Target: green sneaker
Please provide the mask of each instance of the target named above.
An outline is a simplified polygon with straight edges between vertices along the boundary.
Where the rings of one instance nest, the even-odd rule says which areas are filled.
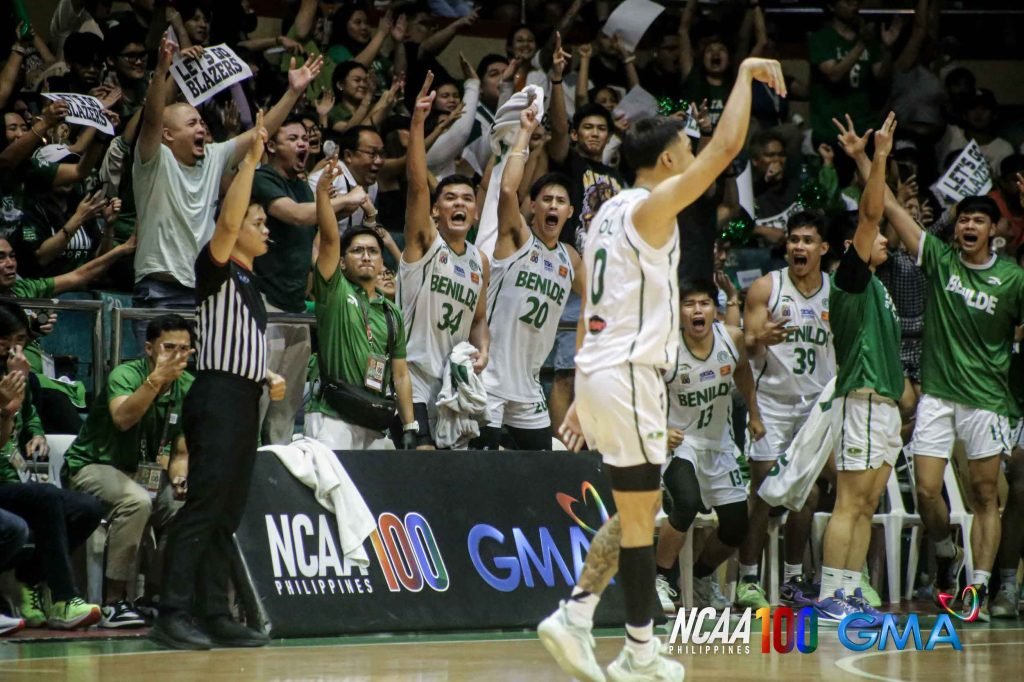
[[[736,605],[743,608],[759,609],[770,606],[763,588],[756,580],[744,580],[737,585],[736,594]]]
[[[102,616],[100,606],[86,603],[82,598],[76,596],[68,600],[55,602],[48,611],[46,622],[53,629],[69,630],[81,627],[87,627],[99,622]]]
[[[30,587],[26,585],[21,585],[21,602],[18,610],[21,616],[25,621],[26,628],[39,628],[46,624],[47,619],[45,614],[46,606],[46,600],[44,594],[44,588],[41,586]]]
[[[867,571],[863,571],[859,587],[860,587],[863,597],[871,607],[878,608],[882,606],[882,600],[880,596],[872,586],[870,580],[870,576]]]

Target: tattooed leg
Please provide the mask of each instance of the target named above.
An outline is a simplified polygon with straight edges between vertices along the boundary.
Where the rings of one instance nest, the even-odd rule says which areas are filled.
[[[621,526],[619,515],[615,514],[601,527],[591,543],[578,584],[579,589],[592,594],[600,595],[615,575],[618,569],[618,562],[621,538]]]

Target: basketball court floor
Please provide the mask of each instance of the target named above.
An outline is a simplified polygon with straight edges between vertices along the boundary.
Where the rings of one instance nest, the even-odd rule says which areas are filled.
[[[568,680],[546,653],[532,632],[492,632],[477,633],[370,636],[324,639],[276,641],[268,648],[256,650],[221,649],[208,652],[168,652],[140,638],[28,641],[24,637],[0,643],[0,681],[60,680],[79,682],[146,680],[150,682],[267,680],[283,682],[390,681],[440,682],[470,680],[505,682],[551,682]],[[886,651],[851,652],[839,644],[835,629],[820,628],[818,647],[814,653],[760,654],[759,632],[753,633],[750,654],[732,655],[678,656],[687,667],[687,680],[766,680],[850,682],[857,680],[952,682],[994,681],[1007,682],[1024,678],[1024,622],[1006,621],[990,625],[955,622],[963,649],[958,652],[943,644],[932,651],[894,650],[891,643]],[[611,661],[622,645],[621,633],[605,629],[597,633],[597,657],[604,665]],[[922,616],[922,636],[926,640],[933,621]]]

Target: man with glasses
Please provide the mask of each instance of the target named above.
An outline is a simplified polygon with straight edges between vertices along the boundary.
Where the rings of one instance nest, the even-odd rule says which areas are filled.
[[[406,339],[402,313],[378,288],[379,277],[383,269],[383,242],[374,230],[366,228],[350,229],[341,237],[336,216],[330,208],[330,194],[333,176],[340,172],[338,161],[331,161],[317,185],[318,222],[320,241],[313,282],[320,350],[319,361],[322,388],[314,397],[305,421],[305,433],[336,450],[369,449],[388,445],[382,442],[383,432],[359,423],[357,415],[339,413],[324,392],[327,382],[344,384],[353,397],[361,395],[385,398],[394,394],[402,424],[409,428],[403,431],[403,449],[413,449],[417,425],[413,415],[412,387],[406,361]]]
[[[190,323],[177,314],[155,317],[146,328],[145,356],[121,364],[109,374],[105,399],[96,401],[78,437],[66,453],[65,462],[72,489],[94,495],[105,504],[109,526],[101,627],[114,628],[142,627],[146,623],[128,597],[128,584],[134,585],[138,573],[137,555],[148,526],[163,530],[181,506],[187,487],[188,457],[180,419],[183,401],[194,379],[185,369],[193,351],[194,333]],[[154,596],[149,586],[157,576],[147,582],[147,598]]]
[[[339,171],[333,179],[332,189],[335,194],[347,194],[357,187],[362,187],[371,203],[376,205],[378,189],[378,177],[383,171],[394,176],[391,180],[396,180],[404,168],[404,163],[395,164],[397,168],[388,170],[384,168],[383,141],[379,133],[371,126],[355,126],[345,131],[337,140],[339,159]],[[352,227],[359,227],[372,216],[365,215],[363,208],[359,208],[339,221],[341,233]],[[309,187],[315,191],[319,179],[324,171],[322,169],[309,176]]]
[[[108,77],[107,84],[121,89],[122,95],[121,101],[115,106],[123,121],[127,121],[143,104],[148,83],[146,78],[148,54],[143,43],[144,36],[132,34],[128,27],[118,26],[111,29],[106,37],[108,64],[112,72]]]

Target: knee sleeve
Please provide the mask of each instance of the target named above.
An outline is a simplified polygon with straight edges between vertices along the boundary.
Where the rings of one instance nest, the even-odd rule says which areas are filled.
[[[686,532],[692,524],[701,506],[701,499],[699,486],[693,464],[689,461],[678,458],[673,458],[663,475],[663,480],[665,487],[664,506],[669,522],[676,531]]]
[[[717,534],[720,541],[725,545],[731,547],[739,547],[747,535],[749,524],[747,502],[736,502],[730,504],[719,506],[715,509],[718,519],[718,525]]]

